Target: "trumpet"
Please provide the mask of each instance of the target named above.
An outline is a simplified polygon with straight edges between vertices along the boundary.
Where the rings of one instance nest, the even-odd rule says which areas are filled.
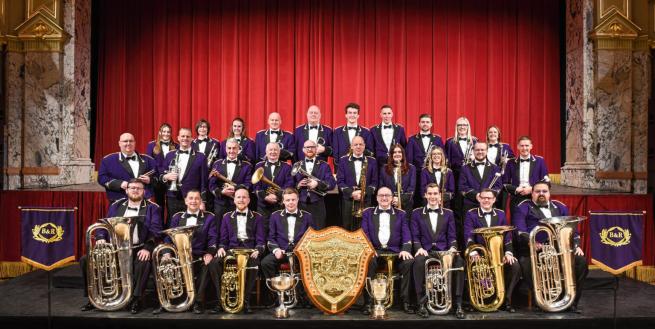
[[[112,311],[123,308],[130,301],[133,292],[132,247],[132,236],[135,225],[134,217],[114,217],[100,219],[98,223],[93,224],[86,230],[86,245],[89,252],[88,262],[86,270],[89,278],[87,289],[90,302],[99,310]],[[109,243],[92,244],[92,240],[95,230],[107,230],[110,237]]]
[[[365,206],[366,192],[367,185],[366,180],[366,175],[367,171],[368,163],[366,156],[364,158],[361,170],[360,177],[359,189],[361,192],[361,196],[359,202],[354,202],[353,200],[351,212],[353,217],[361,220]]]
[[[250,267],[246,267],[249,256],[257,249],[233,249],[233,256],[226,256],[223,263],[224,271],[221,281],[221,301],[223,309],[229,313],[237,313],[241,311],[245,304],[245,296],[246,270],[258,269],[258,266]]]
[[[304,169],[302,167],[302,161],[299,161],[294,164],[292,168],[291,173],[292,176],[297,176],[295,175],[300,174],[306,178],[320,182],[321,180],[311,174]],[[322,191],[314,189],[312,189],[308,190],[311,191],[321,196],[324,196],[328,193],[326,191]]]
[[[251,183],[254,185],[258,183],[260,180],[265,183],[269,185],[269,186],[266,191],[267,194],[277,194],[282,191],[282,188],[266,177],[265,177],[264,173],[264,169],[265,168],[261,167],[254,171],[251,179]]]
[[[463,271],[464,267],[452,268],[453,258],[457,252],[445,251],[439,251],[430,255],[436,256],[426,260],[425,267],[425,286],[427,298],[427,303],[426,307],[431,314],[438,315],[444,315],[448,313],[452,306],[451,273],[453,271]]]

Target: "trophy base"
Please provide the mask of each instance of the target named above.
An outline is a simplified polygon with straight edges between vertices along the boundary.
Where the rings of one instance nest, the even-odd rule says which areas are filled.
[[[274,313],[275,318],[281,319],[290,317],[289,316],[289,312],[287,307],[281,308],[279,307],[275,309],[275,315]]]
[[[370,319],[376,319],[383,320],[388,318],[388,316],[385,308],[381,305],[375,305],[373,309],[370,316]]]

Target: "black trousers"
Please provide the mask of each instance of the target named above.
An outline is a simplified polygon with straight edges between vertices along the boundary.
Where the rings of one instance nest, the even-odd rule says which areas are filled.
[[[425,303],[427,300],[425,285],[425,264],[428,257],[422,256],[417,256],[414,260],[414,264],[413,268],[415,288],[419,303]],[[455,304],[462,304],[462,296],[464,288],[465,278],[465,271],[451,271],[450,274],[451,274],[450,278],[452,279],[451,285],[452,289],[453,297]],[[451,268],[464,267],[465,263],[462,257],[456,254],[453,259]]]
[[[221,275],[223,263],[218,261],[220,260],[216,257],[211,260],[209,264],[205,265],[204,261],[201,261],[194,263],[194,273],[196,277],[195,284],[196,295],[195,302],[204,302],[207,288],[211,279],[216,290],[216,295],[220,300],[221,279]]]
[[[133,290],[133,296],[136,298],[143,296],[149,276],[151,268],[151,260],[145,261],[140,261],[137,256],[137,254],[142,248],[133,249],[132,256],[133,260],[132,264],[133,268],[133,276],[132,280]],[[84,284],[83,295],[84,297],[88,297],[88,275],[87,271],[88,261],[88,255],[83,255],[80,259],[80,265]]]
[[[314,228],[319,230],[326,227],[326,217],[327,219],[326,213],[325,202],[323,198],[318,201],[313,203],[309,202],[300,202],[299,207],[300,209],[308,212],[312,215],[312,219],[314,224]]]
[[[585,257],[576,255],[574,257],[574,272],[576,283],[576,294],[575,299],[573,305],[577,305],[578,302],[581,297],[582,293],[582,289],[581,288],[588,273],[588,266]],[[524,280],[529,284],[530,288],[533,288],[532,270],[531,263],[531,259],[528,254],[527,256],[522,254],[519,258],[520,265],[523,275]]]
[[[403,260],[397,258],[393,266],[397,266],[397,271],[401,276],[401,283],[400,287],[401,301],[409,303],[410,301],[410,286],[412,278],[411,272],[414,261],[413,259]],[[367,278],[372,278],[375,276],[378,265],[386,263],[385,258],[381,257],[373,257],[370,262],[368,267],[367,274]],[[382,250],[377,250],[378,254]]]
[[[353,204],[355,202],[359,203],[361,201],[354,201],[351,199],[347,199],[341,198],[342,222],[342,227],[345,229],[355,231],[361,227],[361,218],[354,218],[352,214]],[[364,203],[362,211],[371,205],[369,196],[367,197]],[[359,207],[359,205],[356,206]]]

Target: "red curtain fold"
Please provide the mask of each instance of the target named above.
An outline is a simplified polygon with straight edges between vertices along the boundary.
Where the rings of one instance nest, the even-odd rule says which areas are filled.
[[[471,118],[473,134],[483,138],[487,127],[492,124],[500,125],[505,140],[514,146],[519,135],[530,134],[535,144],[534,153],[545,156],[550,172],[560,172],[559,46],[560,1],[478,0],[454,1],[387,0],[381,1],[297,0],[221,1],[199,0],[117,0],[96,2],[94,10],[101,12],[96,23],[98,56],[97,125],[94,160],[98,163],[102,156],[115,151],[119,133],[126,131],[134,132],[140,150],[155,136],[158,125],[168,121],[176,129],[182,126],[191,127],[201,117],[212,122],[212,135],[221,139],[226,136],[232,117],[244,117],[250,135],[265,127],[267,113],[278,111],[283,116],[283,129],[290,130],[305,120],[306,107],[316,103],[322,110],[324,123],[333,126],[344,125],[344,104],[354,101],[362,106],[361,123],[368,126],[379,123],[379,106],[390,103],[394,108],[396,120],[406,126],[410,135],[417,131],[418,116],[422,113],[433,114],[436,131],[444,137],[453,136],[455,119],[463,115]]]

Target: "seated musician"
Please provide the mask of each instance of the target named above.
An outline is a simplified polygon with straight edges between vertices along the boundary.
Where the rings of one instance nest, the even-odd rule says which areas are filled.
[[[441,207],[441,194],[438,184],[431,183],[426,186],[425,196],[427,203],[426,207],[416,208],[412,213],[410,226],[414,247],[418,249],[415,254],[415,258],[413,271],[415,287],[419,304],[417,314],[426,319],[429,315],[427,308],[428,298],[426,294],[425,279],[425,263],[428,258],[432,257],[431,253],[441,251],[457,252],[458,243],[456,237],[455,219],[452,210]],[[464,271],[454,271],[451,276],[453,280],[452,287],[456,309],[455,313],[458,319],[464,319],[464,314],[462,307],[462,295],[464,288]],[[451,268],[463,267],[465,263],[461,256],[454,254]]]
[[[484,246],[484,240],[482,236],[472,232],[477,228],[509,225],[504,211],[492,207],[496,200],[496,191],[485,187],[477,196],[480,206],[467,212],[464,223],[464,236],[467,247],[473,244],[480,244]],[[504,241],[504,258],[503,256],[506,295],[505,296],[505,310],[514,314],[515,311],[510,302],[513,291],[521,276],[521,270],[518,261],[514,256],[512,244],[512,232],[505,232]],[[469,256],[475,259],[480,257],[475,250]],[[480,144],[479,142],[476,147]]]
[[[416,170],[414,166],[408,162],[402,145],[398,144],[391,145],[392,152],[386,163],[380,169],[378,185],[387,187],[393,191],[394,195],[392,203],[393,206],[403,210],[413,210],[414,193],[416,186]],[[400,182],[400,196],[398,193],[398,182]],[[397,168],[400,168],[400,177],[398,177]]]
[[[266,235],[264,230],[263,217],[258,213],[248,209],[248,205],[250,201],[249,191],[246,188],[238,187],[234,195],[234,199],[236,210],[225,214],[221,223],[219,249],[217,253],[219,263],[223,264],[223,257],[232,250],[237,249],[256,249],[250,256],[247,263],[248,267],[259,266],[260,260],[260,256],[264,253]],[[246,278],[244,302],[244,313],[252,313],[250,306],[250,295],[254,287],[257,274],[257,270],[246,270]],[[219,267],[219,277],[223,272],[223,268]]]
[[[214,208],[217,218],[222,218],[224,214],[235,209],[234,202],[234,193],[237,186],[243,186],[249,189],[251,185],[252,165],[247,161],[238,158],[239,150],[239,143],[234,139],[229,139],[225,142],[226,158],[219,160],[215,162],[210,173],[209,184],[209,189],[214,198]],[[218,177],[218,173],[235,184],[230,184]],[[217,224],[220,228],[220,220]]]
[[[155,246],[155,241],[160,235],[162,229],[161,210],[157,204],[144,199],[144,183],[137,179],[131,179],[127,187],[127,198],[119,199],[110,206],[107,217],[124,217],[143,216],[143,220],[138,220],[132,236],[133,277],[133,296],[129,308],[132,314],[139,313],[143,304],[142,299],[151,267],[150,255]],[[80,260],[84,284],[84,296],[88,297],[87,269],[88,255],[83,255]],[[108,232],[104,230],[98,230],[95,237],[96,244],[111,243]],[[81,307],[82,312],[96,308],[90,302]]]
[[[293,252],[295,245],[302,237],[307,229],[313,226],[312,214],[298,208],[298,191],[292,188],[288,188],[284,190],[282,196],[285,209],[276,211],[271,215],[267,247],[272,252],[264,257],[261,263],[261,268],[265,278],[271,278],[276,276],[277,268],[281,263],[289,261],[286,253]]]
[[[391,202],[394,195],[388,187],[381,187],[377,193],[378,206],[368,208],[363,212],[362,223],[362,229],[370,241],[376,251],[376,255],[370,262],[368,268],[367,277],[370,278],[374,277],[379,263],[385,263],[385,258],[380,257],[380,253],[398,253],[398,257],[396,261],[398,266],[398,271],[401,276],[401,282],[400,293],[404,312],[410,314],[415,313],[410,304],[409,296],[411,277],[410,277],[413,261],[411,253],[412,246],[410,229],[404,211],[392,207]],[[366,303],[363,313],[368,316],[371,312],[371,302],[368,294],[364,294]]]
[[[539,223],[541,219],[568,215],[569,211],[566,205],[556,200],[551,200],[550,195],[550,182],[544,181],[539,181],[531,187],[531,199],[522,201],[516,208],[516,212],[512,212],[512,223],[517,227],[519,246],[520,246],[519,259],[524,278],[532,288],[533,285],[532,278],[532,268],[529,245],[529,234]],[[581,295],[581,287],[588,273],[588,268],[586,259],[583,251],[580,246],[580,237],[576,230],[573,236],[573,245],[571,246],[574,252],[574,270],[577,289],[575,299],[570,309],[571,312],[579,313],[578,305]],[[547,238],[541,234],[536,237],[536,250],[542,250],[542,244]]]
[[[186,211],[177,213],[172,217],[171,228],[194,225],[200,225],[193,231],[192,242],[192,259],[202,259],[202,261],[193,263],[193,272],[196,278],[195,283],[195,299],[193,307],[193,313],[201,315],[204,311],[205,291],[208,285],[210,276],[216,288],[217,296],[220,296],[220,284],[219,269],[222,264],[217,261],[214,257],[217,250],[218,232],[216,227],[217,219],[213,213],[200,210],[200,204],[202,204],[202,199],[199,190],[191,189],[185,196]],[[170,259],[170,253],[163,253],[162,260]],[[160,307],[153,310],[153,314],[158,314],[164,310]],[[165,236],[165,242],[169,243],[173,242],[169,236]],[[220,303],[214,310],[216,311],[220,310]]]

